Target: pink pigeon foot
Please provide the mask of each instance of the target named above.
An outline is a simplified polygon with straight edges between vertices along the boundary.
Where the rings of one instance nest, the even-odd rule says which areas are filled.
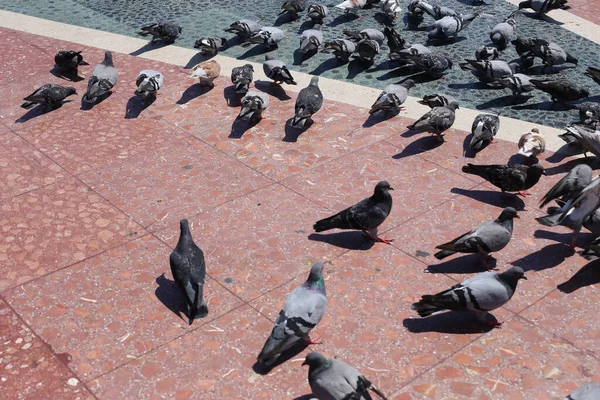
[[[525,191],[519,191],[515,194],[522,196],[522,197],[526,197],[527,196],[531,194]]]
[[[306,340],[307,344],[312,345],[318,344],[322,344],[322,342],[320,338],[318,337],[312,338],[308,337],[304,340]]]

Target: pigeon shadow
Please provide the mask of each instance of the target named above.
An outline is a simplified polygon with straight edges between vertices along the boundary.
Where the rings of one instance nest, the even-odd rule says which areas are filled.
[[[164,305],[172,312],[187,323],[187,318],[184,311],[186,307],[185,303],[180,291],[176,286],[175,282],[166,278],[165,273],[164,273],[157,277],[155,281],[159,285],[155,290],[155,295],[160,302]]]
[[[90,110],[110,97],[114,93],[111,91],[101,96],[98,96],[95,102],[91,103],[84,101],[82,96],[81,102],[81,106],[80,109],[86,111]]]
[[[15,120],[15,123],[24,123],[30,120],[48,113],[54,110],[54,109],[48,106],[42,105],[37,105],[27,111],[24,115]]]
[[[490,89],[490,88],[486,83],[478,81],[474,82],[460,83],[454,83],[448,84],[448,88],[459,90],[466,89],[475,90],[479,90]]]
[[[549,101],[541,101],[543,102],[527,104],[518,106],[511,107],[516,110],[539,110],[560,111],[567,111],[571,109],[565,104],[555,103]]]
[[[310,128],[314,122],[310,119],[306,121],[303,127],[297,127],[292,125],[293,117],[286,121],[285,128],[285,135],[282,141],[285,142],[293,143],[297,142],[299,136]]]
[[[489,332],[493,327],[482,323],[477,320],[473,313],[449,311],[424,318],[407,318],[403,320],[403,325],[409,332],[418,333],[434,332],[452,334],[472,334],[485,332]]]
[[[292,400],[311,400],[316,398],[311,394],[307,395],[303,395],[295,398]]]
[[[484,190],[472,190],[457,188],[452,188],[450,192],[465,196],[486,204],[492,205],[497,207],[504,208],[509,206],[514,208],[518,211],[523,211],[525,206],[523,200],[515,195],[509,194],[505,196],[500,191]]]
[[[138,49],[128,54],[132,56],[137,56],[149,51],[155,50],[169,45],[172,43],[160,41],[152,41],[145,44],[145,45]]]
[[[560,243],[554,243],[546,246],[534,252],[514,261],[510,262],[511,265],[521,267],[525,271],[542,271],[560,265],[567,258],[574,255],[574,253],[567,244]]]
[[[244,133],[253,127],[258,124],[259,120],[255,120],[255,118],[252,122],[244,120],[235,119],[232,125],[230,133],[227,138],[234,139],[241,139]]]
[[[584,266],[567,281],[557,285],[558,290],[565,293],[572,293],[586,286],[594,285],[600,283],[600,259],[592,261]]]
[[[355,59],[354,59],[348,63],[348,73],[346,77],[346,79],[353,79],[359,74],[367,70],[367,69],[373,65],[373,63],[362,60],[361,60],[357,58]]]
[[[342,231],[344,232],[339,232],[327,234],[313,233],[308,236],[308,240],[326,243],[338,247],[351,250],[368,250],[373,247],[375,243],[373,240],[367,239],[363,233],[358,231]]]
[[[442,273],[443,274],[449,273],[454,274],[470,274],[476,272],[483,272],[488,270],[482,262],[480,256],[477,254],[468,254],[453,258],[447,261],[436,264],[429,265],[426,269],[427,272],[434,274]],[[497,264],[497,260],[492,257],[488,257],[486,261],[491,268],[496,268]]]
[[[582,153],[574,149],[573,146],[569,146],[569,144],[564,144],[566,145],[561,146],[558,150],[544,160],[546,161],[555,164],[560,162],[569,157],[580,154]],[[570,160],[568,163],[574,162],[578,164],[582,162],[581,158],[576,160]],[[552,175],[547,171],[549,170],[545,168],[547,175]],[[584,159],[586,163],[591,164],[591,162]]]
[[[238,59],[242,60],[253,57],[268,53],[269,52],[275,49],[270,47],[263,44],[257,44],[243,54],[237,57]]]
[[[570,255],[574,254],[573,250],[571,250],[570,245],[572,238],[572,233],[561,233],[549,231],[539,229],[533,233],[535,238],[550,240],[557,242],[567,249]],[[585,243],[585,246],[593,240],[595,236],[590,233],[585,231],[581,231],[577,236],[576,243]],[[544,227],[541,224],[540,227]]]
[[[442,39],[436,38],[427,40],[427,44],[428,46],[437,47],[446,46],[450,44],[455,44],[467,40],[467,37],[463,36],[459,36],[461,37],[456,37],[448,39]]]
[[[595,158],[591,158],[587,159],[583,158],[577,158],[568,161],[560,165],[548,168],[543,168],[547,176],[550,176],[558,174],[562,174],[567,172],[577,165],[582,164],[588,164],[591,168],[594,163]]]
[[[335,58],[329,58],[316,67],[313,71],[309,72],[309,74],[314,75],[320,75],[323,73],[341,66],[348,63],[349,62],[344,62],[339,59],[334,57]]]
[[[208,85],[202,85],[199,83],[195,83],[186,89],[182,94],[180,99],[175,103],[180,105],[185,104],[194,99],[211,91],[215,87]]]
[[[276,361],[271,365],[267,366],[263,364],[257,362],[252,366],[253,371],[260,375],[265,375],[278,366],[284,363],[297,355],[303,351],[308,347],[308,343],[304,340],[300,340],[293,346],[287,350],[280,354]]]
[[[385,73],[377,77],[376,79],[382,81],[397,78],[403,76],[407,76],[415,74],[415,69],[410,63],[405,65],[401,66]]]
[[[536,75],[552,75],[557,74],[562,72],[562,70],[569,69],[573,67],[567,67],[563,66],[559,67],[548,67],[544,65],[536,65],[527,69],[527,73],[529,76]]]
[[[386,26],[393,27],[395,24],[395,19],[391,16],[390,15],[380,11],[376,11],[373,17],[379,24]]]
[[[278,17],[273,24],[274,27],[277,27],[287,23],[295,22],[299,19],[297,14],[291,13],[286,11],[279,15]]]
[[[381,71],[388,71],[393,69],[400,68],[407,65],[404,61],[405,60],[397,60],[399,59],[393,60],[389,59],[384,61],[383,61],[378,64],[373,68],[372,68],[366,71],[370,73]]]
[[[281,101],[290,100],[291,98],[285,91],[285,90],[281,85],[266,81],[257,80],[254,83],[255,88],[276,98]]]
[[[156,97],[151,96],[147,102],[138,96],[132,96],[128,101],[126,105],[125,119],[134,119],[138,117],[141,113],[143,111],[156,101]]]
[[[401,152],[392,156],[393,159],[400,159],[429,151],[441,146],[444,142],[439,141],[435,136],[424,136],[408,144]]]
[[[61,68],[55,67],[49,71],[52,75],[61,79],[73,82],[78,82],[84,80],[85,78],[78,75],[78,70],[65,70]]]
[[[231,107],[239,107],[241,104],[241,100],[244,96],[245,95],[241,94],[235,92],[235,87],[236,86],[232,85],[225,88],[224,87],[223,95],[225,99],[228,106]]]
[[[330,22],[327,26],[332,27],[336,27],[342,24],[350,22],[360,18],[358,15],[350,13],[345,13],[340,15],[339,15]]]
[[[205,56],[199,52],[192,56],[189,60],[184,67],[184,69],[190,69],[192,68],[201,62],[209,60],[213,58],[216,54],[209,54]]]
[[[518,96],[516,97],[512,95],[503,96],[489,100],[474,107],[479,110],[483,110],[492,108],[507,107],[518,105],[526,103],[530,99],[534,96]]]
[[[318,50],[312,50],[305,53],[299,50],[301,49],[296,49],[293,54],[294,62],[293,60],[293,65],[297,66],[302,65],[303,62],[311,58],[316,54],[318,53]]]
[[[399,110],[394,110],[388,112],[380,111],[370,114],[366,121],[361,125],[365,128],[369,128],[377,124],[388,120],[393,118],[399,115]]]
[[[302,22],[297,31],[298,34],[300,34],[305,30],[313,28],[314,24],[312,20],[311,21],[310,19],[303,22]]]
[[[554,24],[559,25],[563,25],[563,23],[552,18],[546,15],[543,16],[543,17],[538,14],[534,12],[525,12],[521,10],[522,15],[528,18],[530,18],[536,20],[545,21]]]

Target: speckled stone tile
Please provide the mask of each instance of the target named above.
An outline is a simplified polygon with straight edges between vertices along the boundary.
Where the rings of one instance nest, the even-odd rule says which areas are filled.
[[[172,138],[163,148],[156,148],[149,154],[141,154],[122,160],[116,160],[106,167],[80,175],[81,179],[122,210],[147,227],[158,222],[168,223],[201,212],[265,186],[272,182],[248,167],[226,156],[219,151],[191,137]]]
[[[330,259],[347,250],[307,238],[316,215],[322,208],[306,199],[279,185],[273,185],[189,218],[194,227],[194,237],[196,242],[203,250],[206,256],[208,273],[234,293],[247,301],[303,273],[316,260]],[[174,221],[165,229],[157,232],[158,237],[175,247],[179,234],[179,225]]]
[[[300,366],[306,351],[276,368],[267,375],[263,376],[257,374],[251,369],[266,338],[265,333],[272,323],[263,316],[248,306],[244,306],[203,327],[180,338],[155,351],[89,383],[91,390],[100,398],[126,398],[151,399],[165,397],[180,399],[224,399],[239,400],[243,399],[290,398],[310,393],[307,378],[307,367]]]
[[[62,168],[38,150],[11,132],[5,131],[3,127],[0,130],[0,199],[15,196],[37,188],[51,184],[65,178],[66,174]]]
[[[304,196],[307,196],[330,210],[315,215],[315,221],[342,210],[371,195],[377,182],[386,179],[394,189],[392,193],[394,204],[390,215],[380,228],[382,232],[390,229],[406,220],[430,209],[435,205],[448,200],[454,196],[449,190],[455,186],[471,187],[475,185],[472,181],[463,178],[418,157],[393,159],[398,149],[387,142],[379,142],[301,174],[281,182]],[[327,235],[331,232],[326,232],[321,235]]]
[[[0,283],[1,290],[21,284],[125,242],[143,233],[144,229],[77,180],[70,178],[1,202],[0,207],[2,214],[0,221],[0,229],[2,236],[0,247],[1,274]]]
[[[83,394],[81,398],[86,398],[83,390],[78,390],[70,385],[74,383],[74,376],[46,345],[36,337],[33,333],[4,302],[0,300],[0,390],[5,398],[16,399],[41,398],[46,394],[56,391],[64,393],[65,397],[54,397],[58,398],[68,398],[76,392]]]
[[[6,299],[20,314],[24,315],[28,324],[48,343],[58,352],[70,354],[73,371],[84,380],[89,380],[135,358],[191,329],[196,328],[240,305],[241,301],[210,279],[206,285],[206,295],[210,314],[207,318],[196,320],[190,327],[184,313],[180,319],[177,313],[185,308],[179,290],[173,284],[168,260],[171,250],[151,235],[147,235],[45,277],[4,293]],[[33,298],[30,293],[41,293]]]
[[[311,335],[322,339],[323,345],[312,346],[315,350],[337,357],[357,367],[373,381],[375,385],[390,395],[403,385],[471,342],[487,329],[470,316],[453,313],[423,319],[409,309],[412,303],[419,300],[421,295],[435,293],[457,283],[442,275],[425,274],[421,263],[390,246],[380,246],[365,252],[348,252],[325,264],[324,272],[328,299],[328,305],[324,318]],[[275,319],[289,292],[306,280],[308,273],[308,266],[305,272],[292,281],[251,302],[252,306],[270,318]],[[504,310],[499,315],[507,315]]]
[[[463,350],[455,354],[447,361],[412,382],[400,392],[410,394],[409,399],[421,399],[425,398],[438,399],[562,399],[578,386],[600,378],[600,363],[597,359],[574,347],[566,341],[557,338],[521,318],[514,318],[504,324],[502,329],[495,329],[487,333]]]

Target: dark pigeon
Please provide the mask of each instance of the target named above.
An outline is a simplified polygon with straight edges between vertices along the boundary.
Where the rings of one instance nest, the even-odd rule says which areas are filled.
[[[143,27],[141,29],[140,35],[152,35],[151,41],[163,41],[167,43],[174,43],[176,39],[180,36],[182,31],[182,27],[174,23],[162,21]]]
[[[83,56],[81,55],[81,51],[65,50],[67,51],[60,51],[56,54],[54,59],[56,66],[57,66],[66,70],[77,70],[78,66],[84,66],[89,64],[83,60]]]
[[[65,87],[55,84],[46,84],[37,89],[31,94],[24,98],[25,102],[21,106],[22,108],[29,109],[38,104],[51,107],[53,109],[59,108],[62,104],[62,101],[67,97],[71,95],[77,94],[74,87]]]
[[[463,172],[479,176],[502,190],[502,192],[515,192],[519,195],[525,196],[530,194],[525,192],[536,184],[539,180],[541,176],[546,174],[543,167],[537,163],[531,166],[517,164],[513,164],[502,165],[498,164],[494,165],[475,165],[470,163],[462,167]]]
[[[244,95],[248,93],[249,87],[253,80],[253,76],[254,70],[252,64],[246,64],[240,67],[233,67],[231,74],[231,80],[235,87],[235,93]]]
[[[303,128],[308,120],[311,119],[314,114],[319,111],[323,103],[323,96],[318,84],[319,76],[312,76],[309,86],[308,86],[300,91],[296,100],[295,107],[295,115],[292,120],[291,124],[295,127]]]
[[[589,92],[587,89],[573,83],[566,79],[550,80],[546,80],[530,79],[530,81],[536,88],[549,94],[553,102],[562,102],[578,100],[589,96]]]

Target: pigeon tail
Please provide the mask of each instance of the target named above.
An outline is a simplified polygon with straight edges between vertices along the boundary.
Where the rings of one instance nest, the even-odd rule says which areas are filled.
[[[449,250],[442,250],[434,254],[434,257],[439,260],[441,260],[447,257],[456,253],[455,251]]]
[[[521,9],[527,8],[531,8],[532,2],[531,0],[527,0],[527,1],[520,2],[518,8]]]
[[[317,232],[321,232],[326,231],[332,229],[338,228],[341,221],[339,214],[317,221],[313,226],[313,229]]]
[[[578,59],[574,57],[568,53],[567,52],[566,58],[566,62],[575,64],[576,66],[578,63]]]
[[[417,311],[420,317],[426,317],[443,310],[443,309],[438,307],[438,306],[428,303],[433,300],[434,296],[430,295],[424,295],[419,302],[411,304],[411,309]]]
[[[21,105],[22,108],[27,109],[31,109],[36,103],[29,101],[25,102]]]

